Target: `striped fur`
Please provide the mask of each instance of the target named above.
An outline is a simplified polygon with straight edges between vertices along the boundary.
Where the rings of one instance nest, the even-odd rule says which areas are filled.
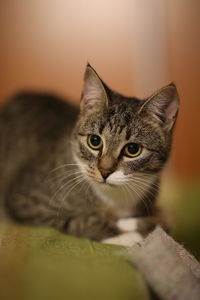
[[[67,233],[99,240],[118,234],[120,230],[117,226],[117,222],[120,218],[129,217],[135,217],[144,219],[148,215],[148,226],[142,226],[140,221],[139,228],[150,228],[149,219],[158,211],[155,207],[155,201],[158,194],[161,173],[170,153],[173,129],[178,109],[178,94],[173,83],[156,93],[150,98],[142,100],[123,96],[109,89],[89,64],[85,71],[84,86],[81,101],[80,110],[53,96],[30,93],[18,95],[5,104],[0,113],[0,137],[1,179],[0,186],[1,200],[9,216],[20,222],[36,225],[52,226]],[[139,157],[131,159],[124,156],[123,151],[124,146],[131,142],[137,143],[142,146],[142,152]],[[87,143],[87,137],[91,134],[99,135],[103,141],[103,148],[99,151],[92,150]],[[110,174],[105,182],[100,171],[102,167],[109,170]]]

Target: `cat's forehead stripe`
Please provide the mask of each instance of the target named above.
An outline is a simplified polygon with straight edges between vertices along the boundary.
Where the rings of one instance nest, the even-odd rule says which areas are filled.
[[[103,123],[103,121],[100,123],[99,132],[101,135],[105,127],[106,123],[105,120]]]
[[[105,127],[109,126],[110,131],[114,131],[118,132],[119,135],[127,125],[130,123],[133,116],[133,112],[130,112],[130,107],[127,107],[127,105],[123,103],[120,105],[116,105],[110,108],[102,117],[99,121],[99,133],[102,134],[105,128]],[[128,140],[131,134],[130,129],[127,129],[127,135],[126,133],[127,138]],[[118,128],[119,126],[119,130]]]
[[[131,136],[131,130],[128,128],[126,131],[126,140],[129,140]]]

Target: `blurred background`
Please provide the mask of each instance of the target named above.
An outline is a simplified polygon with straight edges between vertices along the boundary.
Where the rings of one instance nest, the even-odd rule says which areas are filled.
[[[83,75],[87,60],[91,64],[106,83],[112,88],[123,94],[141,97],[146,97],[156,90],[172,81],[176,83],[181,99],[180,111],[175,133],[171,159],[164,176],[160,200],[162,205],[168,210],[174,225],[174,235],[180,241],[200,259],[200,220],[200,124],[199,120],[200,106],[199,92],[200,76],[200,0],[68,0],[42,0],[20,0],[16,1],[2,0],[0,4],[0,102],[2,103],[14,93],[20,90],[35,90],[50,91],[78,104],[81,92]]]

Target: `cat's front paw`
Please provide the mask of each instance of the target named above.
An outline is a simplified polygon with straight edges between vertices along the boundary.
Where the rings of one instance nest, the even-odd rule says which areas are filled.
[[[112,237],[102,240],[102,242],[108,244],[119,245],[129,247],[133,246],[136,243],[138,243],[142,241],[143,239],[142,235],[136,232],[128,232],[124,233],[114,237]]]
[[[137,231],[138,225],[138,219],[136,218],[123,218],[118,220],[116,226],[117,224],[118,229],[123,232],[133,232]]]

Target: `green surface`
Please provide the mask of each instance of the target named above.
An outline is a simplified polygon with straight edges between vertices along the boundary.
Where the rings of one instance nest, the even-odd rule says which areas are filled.
[[[178,202],[174,209],[173,213],[174,217],[174,222],[176,225],[174,229],[174,237],[177,241],[181,243],[200,261],[200,185],[196,183],[197,184],[192,184],[186,189],[182,189],[179,194]]]
[[[40,300],[79,299],[87,300],[91,299],[100,300],[113,299],[117,300],[140,299],[149,299],[145,283],[129,262],[119,254],[123,248],[88,241],[67,236],[51,229],[46,229],[25,227],[8,224],[1,224],[0,229],[1,244],[0,253],[0,299]]]
[[[118,300],[149,299],[146,284],[140,275],[128,261],[120,254],[123,248],[121,247],[106,245],[72,237],[62,234],[52,229],[25,227],[7,223],[0,223],[0,300],[65,300],[88,300],[92,299],[99,300]],[[173,225],[173,236],[200,260],[200,186],[199,182],[188,185],[179,185],[176,181],[175,184],[170,183],[165,185],[161,194],[160,202],[166,209],[171,217]]]

